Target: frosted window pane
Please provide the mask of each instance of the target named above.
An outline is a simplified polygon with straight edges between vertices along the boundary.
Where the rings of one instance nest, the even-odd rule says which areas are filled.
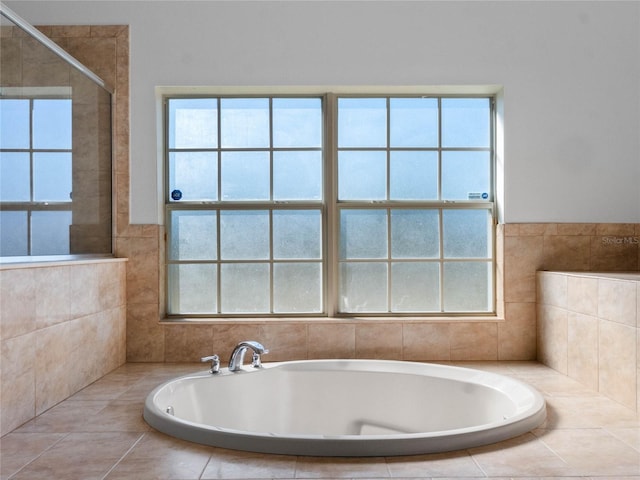
[[[322,143],[322,106],[320,98],[274,98],[272,102],[273,110],[273,147],[320,147]]]
[[[388,254],[387,249],[387,215],[385,210],[367,210],[345,209],[340,211],[340,233],[339,246],[341,259],[372,259],[387,258]]]
[[[171,260],[215,260],[217,257],[217,230],[216,225],[217,213],[209,211],[171,211],[171,243],[169,247],[169,252]]]
[[[390,199],[395,200],[434,200],[438,198],[438,153],[431,151],[392,151],[390,158]]]
[[[274,200],[322,200],[322,153],[318,151],[274,151],[273,156],[273,191]]]
[[[438,210],[395,209],[391,211],[391,246],[392,258],[435,258],[439,257],[439,215]]]
[[[322,309],[322,269],[320,263],[276,263],[274,267],[274,313],[320,313]]]
[[[197,99],[169,99],[169,148],[216,148],[218,144],[218,122],[217,103],[216,99],[195,98]]]
[[[442,103],[442,147],[490,147],[490,103],[488,98],[443,98]]]
[[[269,274],[269,264],[222,264],[221,269],[221,313],[268,313],[270,301]]]
[[[218,157],[216,152],[174,152],[169,154],[169,195],[176,190],[180,191],[182,197],[175,200],[196,201],[200,200],[207,201],[218,201]]]
[[[338,98],[338,147],[387,147],[387,118],[386,99],[382,98]]]
[[[445,311],[453,312],[457,311],[480,312],[487,312],[492,310],[490,294],[491,276],[491,262],[450,262],[444,264],[444,278],[443,282],[444,294],[444,305]]]
[[[283,210],[273,212],[273,254],[275,259],[321,259],[321,214],[319,210]]]
[[[395,312],[427,312],[440,311],[439,267],[438,263],[415,263],[404,262],[392,264],[391,310]]]
[[[217,266],[209,264],[182,264],[180,265],[169,265],[169,309],[171,314],[194,314],[217,313]]]
[[[33,147],[37,149],[71,149],[72,145],[72,104],[71,100],[33,100]]]
[[[60,152],[50,153],[33,153],[34,169],[33,177],[34,189],[34,201],[71,201],[72,185],[72,154],[68,152]]]
[[[340,263],[340,278],[339,307],[341,312],[367,312],[371,313],[388,311],[387,304],[387,263]]]
[[[338,194],[340,200],[386,200],[386,176],[387,172],[386,157],[386,152],[378,151],[340,151],[338,161]]]
[[[30,162],[28,153],[6,152],[0,152],[0,201],[30,201]]]
[[[28,255],[28,221],[27,212],[19,211],[0,211],[0,256],[21,256]]]
[[[390,98],[390,147],[438,147],[438,100],[434,98]]]
[[[31,255],[65,255],[70,253],[69,234],[69,229],[72,219],[72,215],[71,211],[37,211],[31,213]]]
[[[270,197],[270,161],[268,152],[226,152],[222,154],[222,164],[221,169],[222,185],[221,187],[223,200],[268,200]]]
[[[240,98],[236,99],[221,99],[221,147],[226,148],[252,148],[269,147],[270,143],[269,120],[269,100],[265,98]]]
[[[30,104],[29,100],[10,99],[0,99],[0,148],[5,149],[28,149],[30,145]]]
[[[442,198],[446,200],[461,200],[478,199],[491,200],[489,197],[490,187],[490,153],[486,151],[448,151],[442,153]],[[485,199],[481,194],[485,194]]]
[[[226,211],[220,212],[220,250],[222,260],[228,260],[269,259],[269,211],[245,211],[239,210],[237,211]]]
[[[489,210],[443,210],[443,232],[444,254],[445,258],[489,258],[491,255],[491,216]]]

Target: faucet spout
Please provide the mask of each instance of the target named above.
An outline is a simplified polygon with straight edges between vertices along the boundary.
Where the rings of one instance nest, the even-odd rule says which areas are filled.
[[[254,351],[252,364],[256,368],[260,368],[261,364],[260,355],[268,353],[268,349],[258,342],[254,341],[242,341],[236,345],[231,355],[229,362],[228,371],[234,372],[242,369],[245,353],[250,349]]]

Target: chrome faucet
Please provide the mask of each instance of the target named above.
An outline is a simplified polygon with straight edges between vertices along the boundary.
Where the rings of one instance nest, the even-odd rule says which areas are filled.
[[[255,368],[261,368],[261,359],[260,355],[270,352],[263,345],[255,341],[244,341],[237,344],[232,353],[229,362],[228,369],[231,373],[242,369],[245,354],[249,348],[253,350],[252,366]]]

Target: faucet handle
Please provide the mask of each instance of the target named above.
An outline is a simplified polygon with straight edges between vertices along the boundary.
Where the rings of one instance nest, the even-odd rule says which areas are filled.
[[[258,352],[254,352],[252,356],[252,367],[255,368],[262,368],[261,356]],[[265,353],[268,353],[268,350],[266,350]]]
[[[218,354],[213,354],[215,355],[203,357],[201,358],[201,362],[211,362],[211,366],[210,371],[211,374],[215,374],[219,373],[220,365],[220,360]]]

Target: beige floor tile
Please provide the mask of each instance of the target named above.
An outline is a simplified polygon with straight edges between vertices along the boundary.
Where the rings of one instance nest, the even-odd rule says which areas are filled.
[[[183,480],[199,479],[207,464],[214,448],[183,441],[158,433],[152,432],[145,434],[142,438],[113,469],[107,476],[105,480],[127,480],[131,479],[144,480],[178,479]]]
[[[11,480],[50,480],[54,479],[75,480],[100,480],[110,471],[112,467],[135,443],[139,438],[140,434],[116,433],[72,433],[57,443],[35,460],[17,473]]]
[[[575,471],[582,475],[604,475],[611,476],[640,475],[640,453],[619,439],[602,429],[559,429],[554,431],[536,432],[542,442],[543,442],[568,464]]]
[[[467,451],[455,452],[435,454],[387,458],[387,464],[392,478],[402,478],[413,477],[417,478],[434,477],[480,477],[484,475]]]
[[[535,477],[546,476],[571,476],[576,474],[566,462],[559,457],[533,434],[530,433],[493,445],[476,448],[470,450],[471,455],[485,474],[490,477],[514,477],[531,476]]]
[[[636,450],[640,452],[640,428],[606,428],[607,431],[617,438],[621,440]]]
[[[93,415],[89,416],[77,431],[90,432],[147,432],[153,430],[142,418],[144,406],[143,400],[131,401],[123,401],[117,400],[109,403],[105,408]]]
[[[57,405],[15,430],[17,432],[66,433],[81,430],[86,419],[98,413],[108,405],[108,401],[75,401],[67,400]]]
[[[363,478],[391,478],[385,459],[380,457],[360,458],[333,458],[311,457],[298,457],[295,478],[310,479],[320,478],[324,479]]]
[[[3,480],[7,479],[65,437],[65,434],[51,433],[11,433],[0,438],[0,478]]]
[[[222,449],[215,449],[213,454],[201,478],[209,480],[214,479],[272,479],[285,478],[289,479],[294,478],[296,467],[296,456],[270,455],[256,453],[235,451]]]
[[[547,397],[547,419],[542,428],[594,428],[607,426],[612,427],[635,427],[640,426],[639,419],[633,411],[600,395],[579,397]]]

